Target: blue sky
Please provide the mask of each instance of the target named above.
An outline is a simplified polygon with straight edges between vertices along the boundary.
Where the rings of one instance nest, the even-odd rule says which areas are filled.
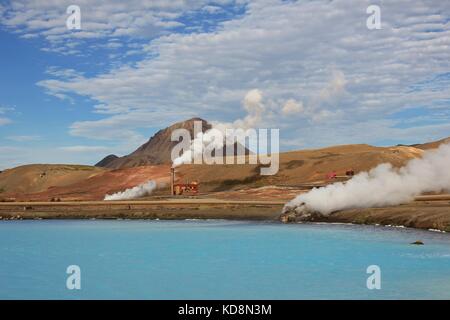
[[[28,163],[75,163],[92,164],[111,152],[120,155],[130,153],[162,127],[195,116],[222,123],[249,123],[259,128],[280,128],[281,150],[298,149],[348,143],[366,143],[381,145],[416,143],[450,136],[450,3],[443,1],[367,1],[355,0],[321,1],[232,0],[148,1],[75,1],[17,0],[0,2],[0,169]],[[75,3],[81,8],[81,30],[66,30],[66,7]],[[366,7],[375,3],[381,7],[381,30],[368,30]],[[249,93],[257,94],[258,114],[252,114],[247,105]]]

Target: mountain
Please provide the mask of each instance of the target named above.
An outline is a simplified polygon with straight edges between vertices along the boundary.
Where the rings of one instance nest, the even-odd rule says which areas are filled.
[[[113,154],[112,154],[110,155],[109,155],[104,158],[96,164],[95,163],[95,167],[105,167],[113,161],[119,158],[119,157]]]
[[[149,139],[149,141],[130,154],[123,157],[119,157],[115,159],[107,159],[110,155],[98,163],[102,163],[101,167],[116,169],[127,168],[148,165],[171,164],[171,152],[174,146],[178,144],[178,141],[171,141],[171,135],[174,130],[179,129],[185,129],[189,131],[192,138],[194,138],[194,123],[197,121],[201,121],[202,125],[202,133],[212,128],[212,126],[207,121],[200,118],[192,118],[188,120],[176,123],[166,128],[159,131]],[[234,145],[235,153],[237,155],[237,144]],[[249,150],[247,148],[244,153],[249,154]]]
[[[145,165],[171,164],[171,149],[179,142],[171,141],[171,135],[174,130],[179,129],[187,129],[193,138],[194,136],[194,121],[201,121],[202,123],[203,132],[210,129],[211,125],[201,118],[193,118],[188,120],[176,123],[164,129],[160,130],[145,143],[136,150],[130,154],[113,160],[108,162],[104,167],[114,169],[135,167]]]

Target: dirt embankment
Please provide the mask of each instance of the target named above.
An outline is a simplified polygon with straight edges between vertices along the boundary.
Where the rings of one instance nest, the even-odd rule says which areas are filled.
[[[78,202],[44,203],[40,202],[18,203],[0,203],[0,219],[6,220],[27,219],[146,219],[219,219],[242,220],[268,220],[277,221],[284,202],[252,201],[235,201],[186,199],[174,201],[130,201],[108,202]]]
[[[409,204],[394,207],[361,209],[357,210],[348,210],[335,213],[328,218],[335,222],[346,222],[362,224],[376,224],[401,226],[424,229],[432,229],[450,232],[450,202],[417,202]]]
[[[389,207],[375,208],[355,209],[339,211],[326,216],[322,215],[312,215],[307,218],[299,218],[292,214],[283,215],[279,218],[284,222],[298,222],[302,221],[317,222],[367,224],[374,225],[378,224],[383,225],[401,226],[414,228],[427,229],[431,229],[450,232],[450,200],[440,200],[440,198],[450,198],[450,196],[436,196],[434,200],[430,201],[426,201],[422,198],[418,196],[418,200],[407,204]]]

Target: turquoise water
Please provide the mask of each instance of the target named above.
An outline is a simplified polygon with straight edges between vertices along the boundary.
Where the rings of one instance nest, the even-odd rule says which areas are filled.
[[[205,299],[365,299],[450,298],[450,235],[432,232],[384,227],[318,224],[304,224],[286,225],[270,223],[215,221],[6,221],[0,222],[0,299],[32,299]],[[66,267],[77,264],[81,269],[81,290],[67,290],[66,285]],[[381,290],[368,290],[366,286],[366,267],[374,264],[381,268]],[[420,239],[425,242],[425,246],[413,246],[408,243]]]

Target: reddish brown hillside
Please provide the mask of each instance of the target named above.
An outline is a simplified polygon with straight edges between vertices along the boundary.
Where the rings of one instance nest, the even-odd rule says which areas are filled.
[[[49,201],[52,199],[59,199],[63,201],[76,200],[103,200],[105,195],[114,193],[137,186],[150,180],[156,180],[159,186],[167,185],[169,181],[170,171],[170,166],[164,165],[158,166],[145,166],[107,171],[84,180],[78,182],[68,186],[50,188],[44,192],[29,194],[11,194],[10,197],[14,197],[17,200],[24,201],[28,200],[33,201]]]

